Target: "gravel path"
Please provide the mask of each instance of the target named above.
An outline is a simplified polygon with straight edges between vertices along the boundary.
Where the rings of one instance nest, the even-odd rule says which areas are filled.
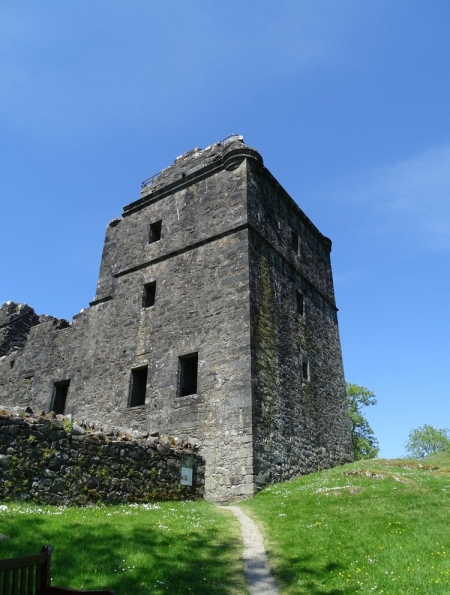
[[[270,572],[268,564],[262,536],[257,526],[239,507],[231,506],[227,506],[226,509],[231,510],[240,522],[243,541],[243,557],[248,586],[251,595],[278,595],[278,593],[275,582]]]

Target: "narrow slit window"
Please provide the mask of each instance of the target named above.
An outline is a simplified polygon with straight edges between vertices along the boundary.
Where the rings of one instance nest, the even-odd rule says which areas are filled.
[[[143,294],[142,307],[147,308],[153,306],[155,302],[156,290],[156,281],[149,283],[144,285],[144,290]]]
[[[150,224],[149,239],[149,243],[153,243],[159,241],[161,238],[162,220]]]
[[[145,404],[146,393],[148,372],[148,366],[137,368],[131,370],[130,389],[129,403],[129,407],[133,407],[140,406]]]
[[[185,396],[197,394],[198,361],[198,353],[187,355],[179,358],[179,396]]]
[[[297,309],[297,313],[302,316],[304,315],[304,297],[302,293],[298,291],[297,290],[296,297]]]
[[[303,357],[302,364],[302,376],[303,380],[308,381],[310,380],[310,376],[309,363],[308,359],[304,358]]]
[[[70,382],[70,380],[65,380],[63,381],[55,382],[54,385],[52,402],[51,411],[54,411],[55,414],[64,414],[66,403]]]
[[[298,253],[299,243],[299,238],[297,234],[293,231],[291,231],[291,246],[292,250],[296,253]]]

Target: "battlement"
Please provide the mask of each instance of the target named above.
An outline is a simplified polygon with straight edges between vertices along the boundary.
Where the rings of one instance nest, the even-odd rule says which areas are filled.
[[[203,149],[196,147],[177,157],[171,165],[143,181],[141,187],[141,195],[152,191],[158,186],[158,182],[165,180],[170,181],[179,174],[186,175],[191,172],[208,165],[212,162],[221,158],[223,154],[232,148],[251,148],[244,144],[243,136],[233,134]],[[171,180],[171,173],[173,176]]]
[[[150,201],[163,193],[173,192],[191,184],[195,180],[207,175],[211,175],[216,171],[223,169],[230,171],[234,169],[247,157],[254,159],[262,166],[263,160],[260,154],[253,148],[245,144],[242,136],[234,134],[203,149],[197,147],[177,157],[171,165],[143,181],[141,185],[141,197],[137,200],[124,207],[124,215],[127,215],[139,208],[141,208]]]

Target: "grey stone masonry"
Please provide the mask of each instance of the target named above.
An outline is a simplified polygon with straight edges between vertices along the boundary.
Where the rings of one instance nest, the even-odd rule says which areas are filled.
[[[176,435],[197,442],[206,461],[205,496],[212,501],[227,502],[251,495],[263,485],[347,461],[353,457],[330,259],[331,243],[316,228],[264,166],[261,155],[236,135],[202,150],[191,150],[143,185],[139,199],[124,207],[122,217],[112,221],[107,229],[95,299],[87,309],[65,324],[51,317],[42,317],[29,331],[19,350],[0,357],[0,404],[20,405],[122,427],[126,430]]]
[[[30,408],[6,410],[0,408],[0,499],[32,500],[41,503],[75,505],[84,505],[96,503],[114,504],[128,502],[143,502],[155,499],[174,500],[202,497],[204,492],[204,460],[195,450],[195,445],[183,442],[173,437],[125,434],[113,429],[106,431],[86,423],[74,424],[69,416],[33,412]],[[187,460],[192,468],[192,485],[181,485],[182,466]]]
[[[39,317],[33,309],[25,304],[19,304],[10,301],[3,304],[0,308],[0,356],[6,355],[22,349],[26,342],[28,334],[31,328],[40,322]]]

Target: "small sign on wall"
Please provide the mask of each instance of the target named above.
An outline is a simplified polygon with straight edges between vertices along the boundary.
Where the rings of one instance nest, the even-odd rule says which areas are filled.
[[[193,482],[193,475],[194,457],[184,455],[181,459],[181,476],[180,483],[181,485],[192,486]]]

